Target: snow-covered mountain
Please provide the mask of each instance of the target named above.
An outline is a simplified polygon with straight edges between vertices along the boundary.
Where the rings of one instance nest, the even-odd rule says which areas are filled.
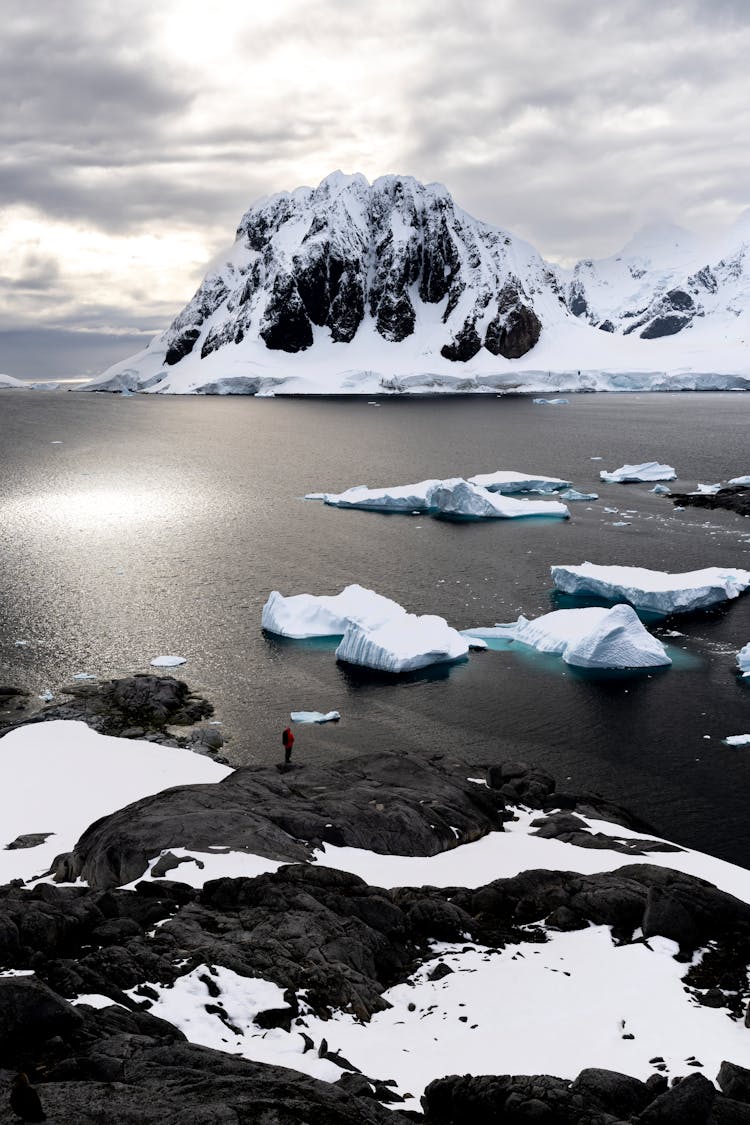
[[[749,386],[750,214],[710,247],[679,227],[647,227],[611,259],[581,261],[570,271],[546,262],[531,245],[462,211],[442,184],[422,184],[410,177],[384,176],[370,184],[363,176],[335,172],[314,189],[305,187],[260,200],[242,218],[233,244],[168,329],[139,354],[109,369],[88,389],[139,390],[174,393],[372,392],[379,390],[490,390],[638,386],[661,388],[679,374],[678,386]]]

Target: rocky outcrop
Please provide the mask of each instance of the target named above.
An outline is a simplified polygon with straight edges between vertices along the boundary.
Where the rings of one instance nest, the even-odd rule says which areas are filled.
[[[750,516],[750,487],[738,485],[730,485],[719,489],[716,493],[671,493],[670,498],[674,503],[682,507],[689,506],[710,510],[724,510],[731,511],[743,516]]]

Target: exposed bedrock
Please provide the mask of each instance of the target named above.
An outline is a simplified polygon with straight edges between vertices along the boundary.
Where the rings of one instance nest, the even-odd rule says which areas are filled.
[[[716,493],[672,493],[670,498],[675,504],[711,510],[725,510],[732,511],[743,516],[750,516],[750,487],[739,485],[730,485],[719,489]]]

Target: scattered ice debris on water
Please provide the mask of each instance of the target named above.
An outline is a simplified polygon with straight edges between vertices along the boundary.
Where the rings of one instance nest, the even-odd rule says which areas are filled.
[[[663,633],[663,636],[671,638],[680,637],[686,636],[685,634],[679,631],[675,630],[668,630]]]
[[[23,639],[19,639],[14,642],[15,647],[28,647],[30,643],[28,640]]]
[[[666,485],[660,484],[656,484],[650,491],[651,493],[659,495],[670,495],[671,491]]]
[[[154,658],[150,661],[150,667],[165,668],[177,667],[186,663],[188,659],[177,655],[165,655]]]
[[[599,499],[599,495],[595,493],[583,493],[578,491],[573,488],[569,488],[560,492],[559,496],[561,500],[573,502],[574,501],[593,501]]]
[[[628,669],[671,665],[671,661],[660,641],[649,634],[630,605],[620,604],[609,609],[600,607],[558,610],[530,620],[522,616],[513,624],[497,626],[493,629],[473,629],[464,631],[464,635],[513,640],[536,649],[540,652],[560,655],[565,663],[575,667],[605,669]]]
[[[41,701],[45,702],[49,702],[54,699],[54,695],[51,690],[47,689],[40,693],[38,697]]]
[[[96,675],[86,672],[78,672],[80,673],[75,673],[72,677],[73,680],[78,681],[92,681],[97,679]]]
[[[619,514],[619,509],[611,507],[604,507],[603,512],[607,514]]]
[[[535,398],[531,401],[536,405],[568,405],[570,400],[560,397],[555,398]]]
[[[617,527],[623,527],[630,526],[630,521],[613,521],[610,526]]]
[[[339,711],[333,710],[326,713],[315,711],[297,711],[289,713],[291,721],[299,723],[315,723],[319,724],[339,721],[341,717]]]
[[[750,734],[738,735],[728,736],[722,740],[726,745],[733,746],[750,746]]]
[[[639,464],[626,464],[611,472],[600,471],[600,477],[604,482],[613,483],[651,482],[655,481],[672,480],[676,478],[676,470],[671,466],[653,461]]]
[[[593,595],[612,600],[625,600],[640,609],[663,614],[691,611],[708,607],[737,597],[750,587],[750,571],[739,569],[712,567],[690,572],[672,574],[643,568],[626,566],[604,566],[586,562],[576,566],[551,566],[551,574],[555,587],[565,593],[575,595]]]
[[[737,654],[737,665],[743,677],[750,677],[750,643],[747,643]]]

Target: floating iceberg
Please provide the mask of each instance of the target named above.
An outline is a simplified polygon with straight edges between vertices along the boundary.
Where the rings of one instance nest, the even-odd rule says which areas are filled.
[[[599,499],[599,494],[593,493],[582,493],[570,487],[559,493],[559,499],[571,502],[582,501],[595,501]]]
[[[326,713],[322,713],[318,711],[297,711],[289,713],[291,721],[299,723],[323,723],[339,721],[341,717],[338,711],[334,710]]]
[[[329,506],[386,512],[401,512],[426,511],[428,507],[427,496],[430,490],[441,482],[436,478],[408,485],[373,489],[363,485],[353,487],[339,494],[329,493],[307,495],[305,499],[321,499]]]
[[[488,491],[461,478],[440,481],[426,496],[431,511],[440,516],[454,519],[517,518],[533,516],[549,516],[568,519],[569,513],[565,505],[556,501],[544,501],[517,499]]]
[[[719,492],[722,487],[721,483],[711,483],[713,484],[698,483],[695,491],[690,495],[713,495]]]
[[[150,666],[158,668],[168,668],[177,667],[186,663],[186,658],[176,655],[165,655],[154,658],[150,662]]]
[[[285,597],[275,590],[271,593],[262,610],[262,628],[269,632],[295,639],[330,636],[342,636],[351,622],[374,628],[394,618],[406,616],[406,611],[397,603],[357,584],[353,584],[346,587],[339,595],[321,596],[302,594]]]
[[[553,398],[545,398],[541,397],[532,399],[533,404],[540,405],[565,405],[569,404],[569,399],[561,397]]]
[[[544,493],[556,492],[569,487],[571,482],[559,478],[508,471],[498,471],[493,473],[479,474],[468,478],[469,483],[486,489],[492,492],[497,492],[506,495],[510,494],[531,492]]]
[[[337,660],[385,672],[396,673],[417,670],[436,663],[451,662],[466,657],[469,649],[468,640],[439,616],[430,615],[418,616],[406,613],[375,627],[353,622],[349,625],[336,651]]]
[[[671,490],[667,486],[660,484],[656,484],[649,492],[659,495],[671,495]]]
[[[733,746],[750,746],[750,734],[740,735],[728,736],[722,740],[726,745]]]
[[[737,665],[743,677],[750,677],[750,642],[737,653]]]
[[[609,609],[597,607],[554,611],[532,620],[521,616],[516,623],[466,630],[463,634],[486,639],[490,638],[513,640],[534,648],[540,652],[560,655],[564,662],[572,666],[593,669],[628,669],[667,666],[672,663],[662,644],[648,633],[630,605],[620,604]]]
[[[715,567],[675,574],[627,566],[601,566],[587,562],[577,566],[551,566],[551,573],[555,587],[562,592],[575,595],[592,595],[611,600],[625,600],[640,609],[665,615],[702,609],[737,597],[750,587],[750,571]]]
[[[612,472],[600,471],[600,477],[603,481],[611,483],[648,482],[671,480],[676,479],[676,473],[673,467],[655,462],[648,462],[636,465],[626,464]]]
[[[741,476],[739,477],[733,478],[728,481],[728,485],[750,487],[750,476]]]

